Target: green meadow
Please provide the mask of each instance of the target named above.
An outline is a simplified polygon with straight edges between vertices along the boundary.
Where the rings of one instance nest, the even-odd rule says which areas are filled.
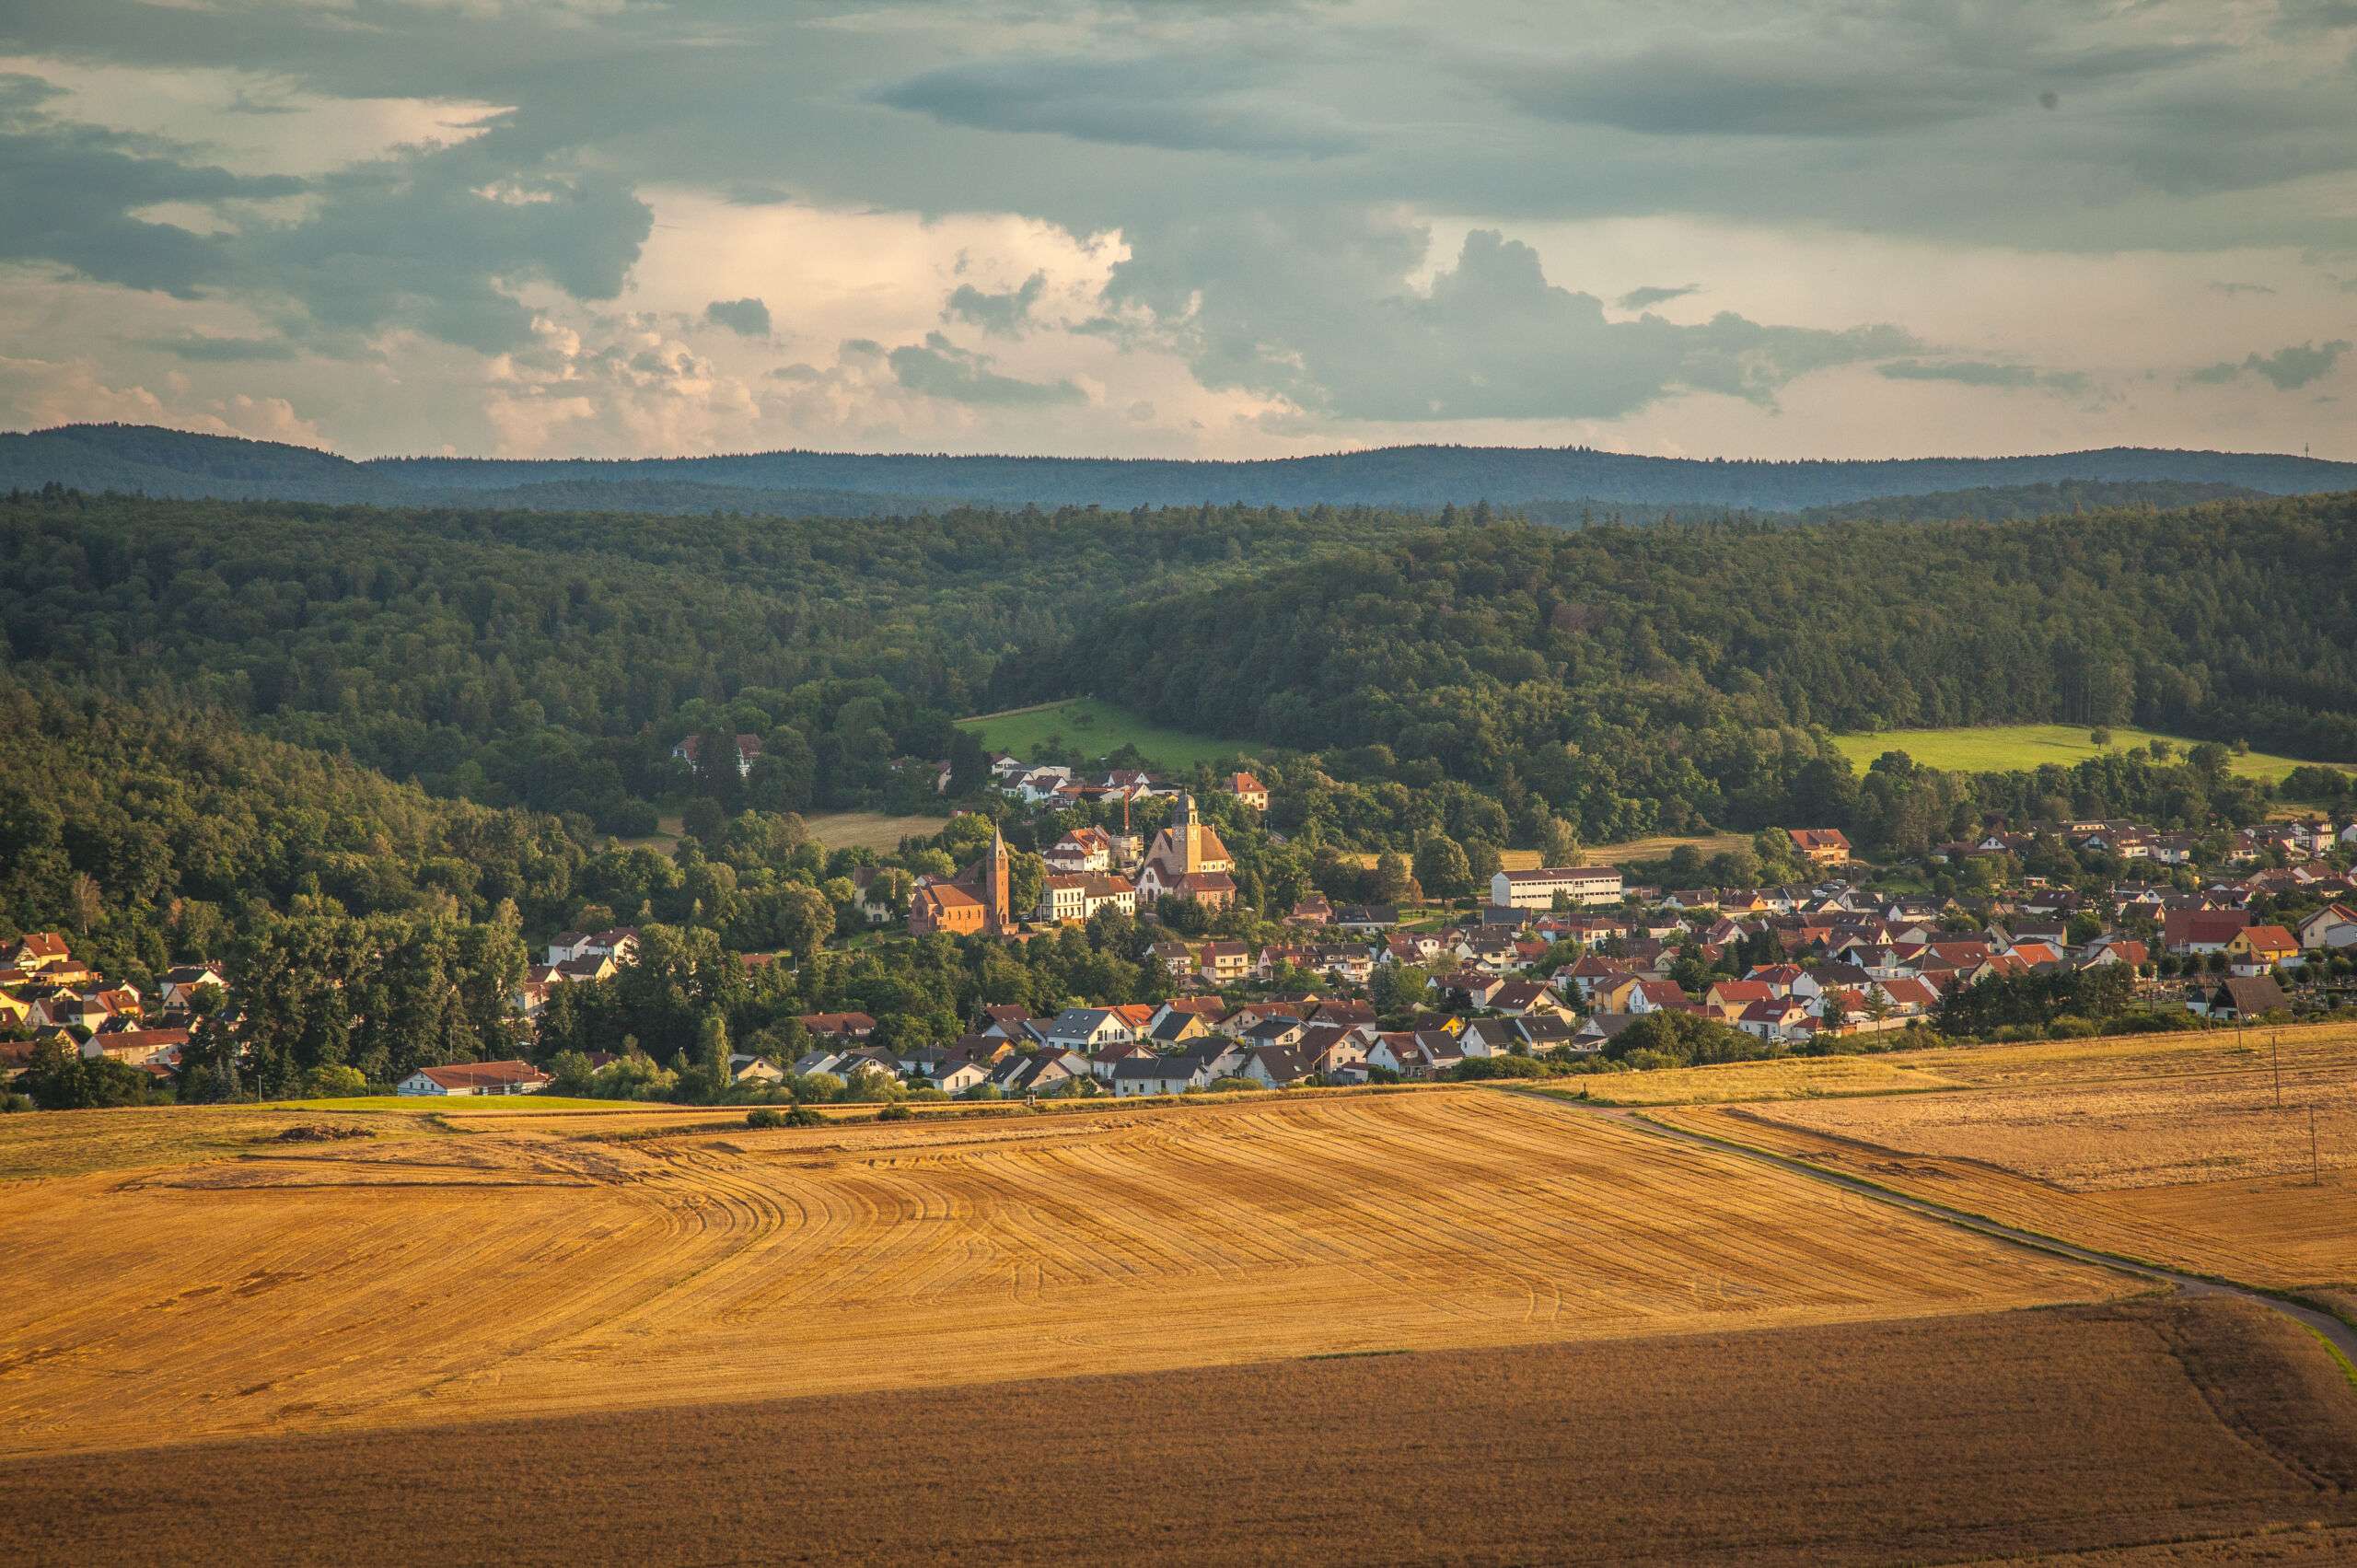
[[[2120,752],[2161,739],[2174,743],[2180,755],[2195,742],[2128,726],[2111,726],[2108,748],[2096,746],[2088,727],[2054,724],[1887,731],[1834,737],[1836,746],[1861,773],[1884,752],[1901,749],[1921,765],[1954,772],[2025,772],[2049,763],[2068,766],[2107,751]],[[2235,774],[2278,784],[2301,760],[2253,750],[2232,758],[2229,770]]]
[[[1244,740],[1203,736],[1157,726],[1118,705],[1084,697],[960,720],[958,724],[992,750],[1007,752],[1029,761],[1045,742],[1057,739],[1094,759],[1130,744],[1155,767],[1168,771],[1187,771],[1201,763],[1215,763],[1228,758],[1271,749]]]

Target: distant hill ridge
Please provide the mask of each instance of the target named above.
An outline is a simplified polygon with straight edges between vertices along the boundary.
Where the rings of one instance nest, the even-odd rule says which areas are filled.
[[[2285,455],[2124,447],[2013,458],[1776,460],[1660,458],[1573,447],[1399,447],[1300,458],[1239,460],[834,453],[797,450],[691,458],[611,459],[380,459],[356,461],[308,447],[135,425],[80,424],[0,436],[0,490],[58,482],[87,491],[143,491],[150,495],[655,512],[749,511],[842,515],[941,510],[954,505],[1094,505],[1113,508],[1233,503],[1295,507],[1323,504],[1435,508],[1450,503],[1795,511],[1952,492],[2055,486],[2120,487],[2105,504],[2135,504],[2133,486],[2213,486],[2279,496],[2357,489],[2357,464]]]

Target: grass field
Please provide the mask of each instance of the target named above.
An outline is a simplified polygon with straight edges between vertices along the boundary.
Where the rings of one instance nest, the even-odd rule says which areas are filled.
[[[958,720],[958,725],[992,749],[1009,752],[1028,761],[1041,743],[1052,736],[1095,758],[1131,744],[1154,766],[1167,771],[1190,771],[1200,763],[1213,764],[1235,756],[1266,753],[1280,749],[1251,741],[1197,735],[1157,726],[1121,707],[1092,698],[1078,698]]]
[[[948,817],[923,815],[894,816],[873,812],[848,811],[810,815],[804,819],[812,838],[828,849],[864,848],[883,852],[896,851],[902,838],[937,834],[947,824]]]
[[[1746,1143],[2068,1241],[2256,1285],[2345,1297],[2357,1286],[2357,1028],[2342,1025],[2281,1030],[2282,1109],[2267,1040],[2219,1031],[2197,1035],[1941,1050],[1882,1057],[1761,1063],[1774,1072],[1748,1081],[1734,1067],[1661,1074],[1643,1092],[1657,1120]]]
[[[1629,1338],[1700,1330],[1900,1318],[2113,1296],[2121,1278],[1993,1243],[1745,1161],[1505,1095],[1442,1090],[807,1129],[573,1136],[566,1115],[505,1111],[505,1125],[366,1116],[388,1136],[282,1145],[267,1129],[319,1113],[234,1112],[214,1154],[0,1185],[1,1279],[12,1300],[74,1304],[0,1320],[0,1455],[107,1449],[155,1440],[505,1418],[1112,1371],[1139,1372],[1318,1354]],[[79,1112],[117,1141],[206,1126],[209,1111]],[[28,1124],[76,1119],[42,1116],[0,1121],[0,1158]]]
[[[15,1563],[972,1562],[1562,1562],[1761,1564],[2056,1561],[2184,1564],[2256,1560],[2318,1567],[2357,1554],[2357,1405],[2319,1348],[2292,1325],[2246,1302],[2142,1300],[2103,1307],[1582,1344],[1323,1360],[291,1437],[0,1461],[0,1482],[21,1504],[0,1512],[0,1559]],[[1085,1484],[1022,1485],[1030,1476],[1086,1479]]]
[[[1884,751],[1902,750],[1921,765],[1954,772],[2025,772],[2049,763],[2068,766],[2104,752],[2090,740],[2091,727],[2059,725],[2024,725],[1920,730],[1898,730],[1833,737],[1835,746],[1863,773]],[[2231,759],[2231,772],[2272,783],[2281,781],[2300,761],[2254,750]],[[2193,742],[2128,726],[2113,726],[2109,751],[2118,752],[2161,738],[2174,742],[2181,755]]]

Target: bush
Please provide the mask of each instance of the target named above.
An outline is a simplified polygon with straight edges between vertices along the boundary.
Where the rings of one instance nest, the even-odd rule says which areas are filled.
[[[746,1119],[748,1126],[754,1129],[772,1129],[783,1127],[786,1124],[785,1115],[779,1110],[766,1106],[749,1110]]]
[[[886,1105],[877,1112],[876,1120],[879,1121],[898,1121],[910,1120],[913,1113],[907,1105],[896,1101]]]
[[[1454,1081],[1479,1081],[1501,1079],[1535,1079],[1549,1075],[1543,1064],[1530,1057],[1507,1055],[1484,1058],[1467,1058],[1449,1071],[1448,1075]]]
[[[807,1105],[796,1104],[784,1113],[783,1118],[784,1124],[790,1127],[811,1127],[823,1124],[827,1118]]]
[[[1263,1086],[1247,1076],[1226,1075],[1213,1080],[1208,1086],[1210,1091],[1222,1093],[1230,1092],[1259,1091]]]
[[[359,1069],[343,1064],[316,1066],[306,1074],[303,1098],[349,1098],[364,1094],[367,1086],[365,1076]]]

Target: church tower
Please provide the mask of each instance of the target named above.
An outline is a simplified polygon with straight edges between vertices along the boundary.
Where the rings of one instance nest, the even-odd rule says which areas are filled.
[[[1201,828],[1196,817],[1191,794],[1181,792],[1174,806],[1170,830],[1172,849],[1177,860],[1176,870],[1181,873],[1191,873],[1201,868]]]

